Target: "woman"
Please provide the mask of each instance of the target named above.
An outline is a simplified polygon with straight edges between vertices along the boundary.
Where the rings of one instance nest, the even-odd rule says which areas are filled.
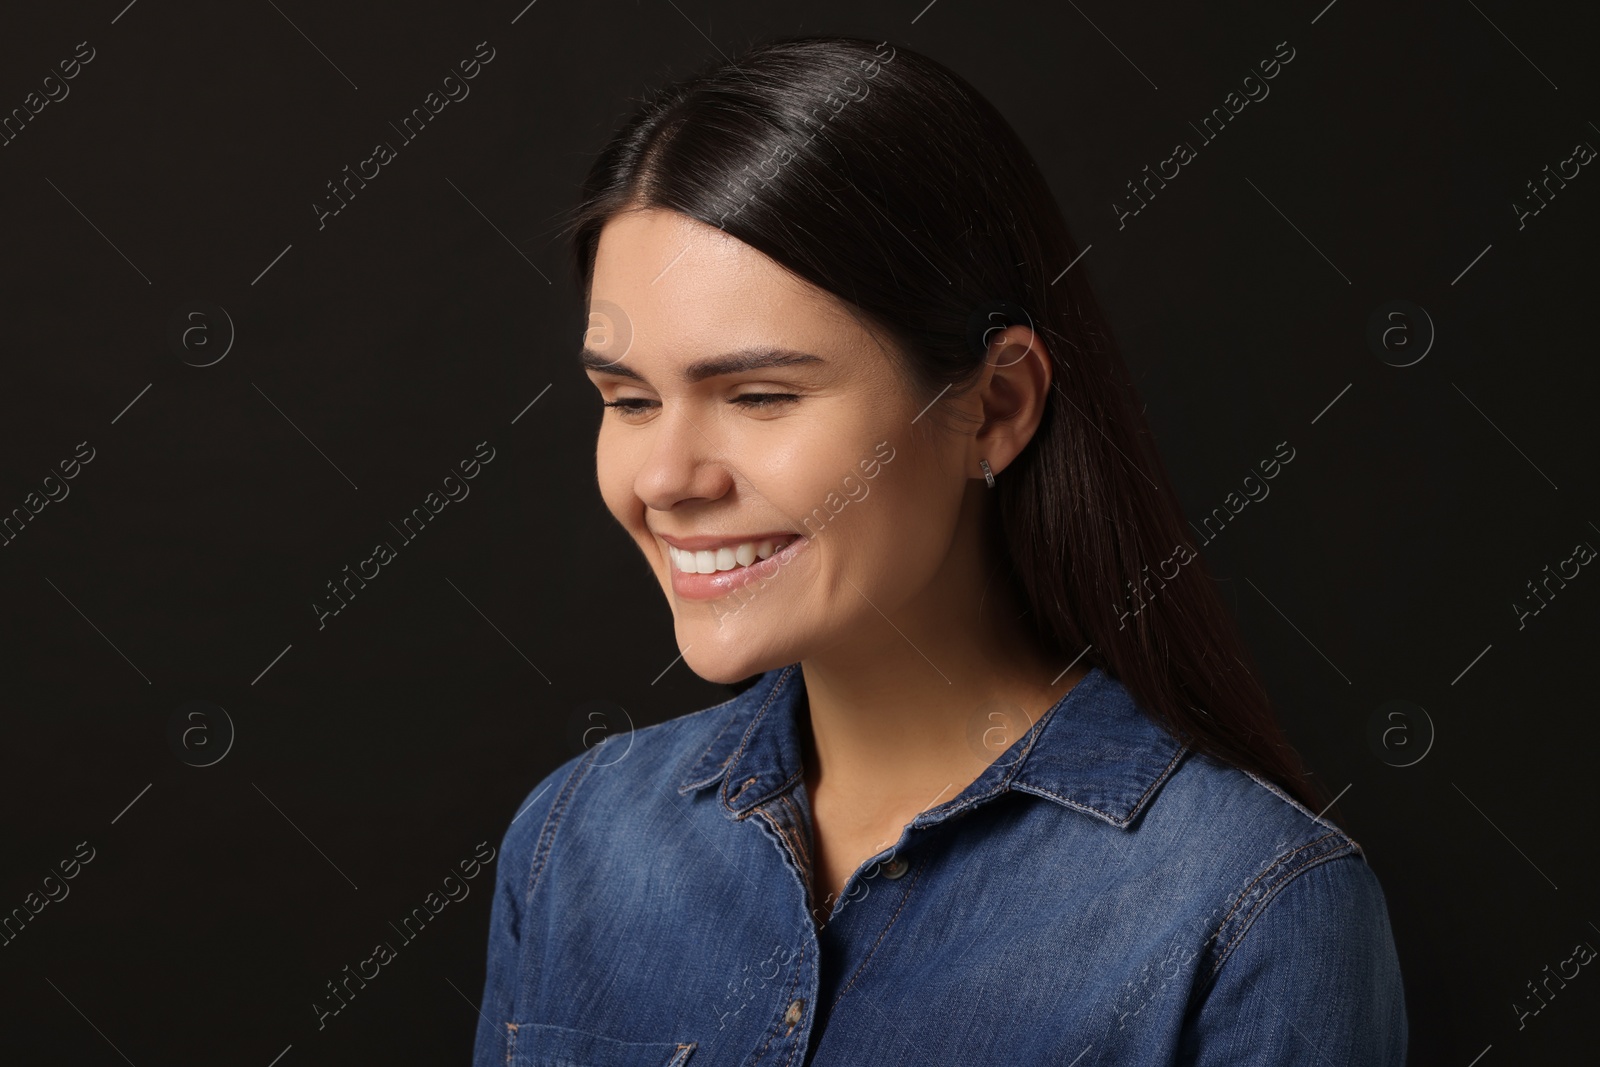
[[[1382,893],[1356,842],[1324,818],[1196,551],[1134,394],[1042,175],[1004,119],[955,73],[906,49],[838,35],[773,42],[665,90],[631,118],[595,161],[571,229],[577,270],[592,316],[581,363],[605,406],[596,453],[600,492],[661,583],[687,667],[715,683],[759,678],[730,701],[594,746],[547,775],[518,810],[502,842],[475,1063],[530,1067],[671,1065],[1402,1064],[1406,1043],[1405,1001]]]

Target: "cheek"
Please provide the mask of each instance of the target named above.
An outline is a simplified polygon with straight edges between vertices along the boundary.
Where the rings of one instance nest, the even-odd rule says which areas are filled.
[[[632,463],[624,450],[608,443],[603,433],[597,445],[595,466],[597,482],[604,502],[615,519],[631,532],[635,532],[640,522],[639,513],[641,505],[634,492]]]
[[[961,504],[961,482],[942,476],[934,466],[918,463],[912,448],[900,449],[894,461],[881,467],[876,478],[860,480],[869,490],[863,499],[852,501],[839,517],[839,527],[867,559],[866,564],[892,583],[925,579],[936,571],[949,550],[949,542],[958,521]]]

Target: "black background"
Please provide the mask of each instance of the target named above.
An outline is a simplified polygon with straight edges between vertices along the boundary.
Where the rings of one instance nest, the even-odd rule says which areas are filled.
[[[96,56],[0,153],[4,350],[0,387],[0,514],[10,514],[85,440],[95,457],[0,553],[4,693],[2,913],[9,913],[85,840],[96,856],[0,953],[0,1062],[73,1064],[466,1062],[478,1017],[492,865],[320,1032],[311,1004],[484,841],[494,845],[538,778],[603,730],[657,722],[727,697],[678,662],[668,608],[636,549],[603,508],[593,476],[598,397],[574,365],[582,310],[555,232],[592,155],[644,88],[765,35],[828,30],[886,39],[945,61],[992,99],[1036,153],[1086,254],[1078,264],[1102,294],[1191,517],[1216,509],[1283,440],[1296,457],[1206,548],[1296,741],[1326,783],[1385,886],[1407,984],[1414,1064],[1535,1063],[1592,1054],[1600,980],[1585,970],[1519,1030],[1513,1003],[1584,940],[1597,946],[1593,667],[1600,579],[1585,568],[1520,629],[1513,603],[1584,541],[1597,546],[1593,255],[1600,191],[1592,163],[1518,229],[1525,183],[1599,138],[1592,9],[1507,3],[1118,5],[604,3],[238,5],[118,1],[9,8],[0,18],[0,112],[9,113],[86,40]],[[1121,230],[1112,204],[1282,43],[1296,58]],[[470,88],[403,148],[390,128],[485,40],[495,53]],[[486,440],[495,457],[413,544],[389,530]],[[321,630],[310,605],[383,539],[399,556]],[[321,230],[312,204],[384,139],[398,156]],[[184,763],[227,732],[215,710],[187,750],[168,741],[175,712],[196,698],[224,709],[237,737],[213,766]],[[196,300],[224,309],[236,335],[223,359],[228,327],[214,311],[188,351],[169,342],[170,326]],[[1375,711],[1398,698],[1427,710],[1404,721],[1386,749],[1368,741]],[[1401,320],[1387,352],[1366,340],[1373,315],[1396,299],[1424,309]]]

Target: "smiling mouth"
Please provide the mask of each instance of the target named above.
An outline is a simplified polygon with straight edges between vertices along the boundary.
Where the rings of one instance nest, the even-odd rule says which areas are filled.
[[[739,570],[771,557],[796,540],[800,539],[800,534],[742,543],[711,550],[690,551],[667,544],[669,558],[674,569],[685,574],[711,574]]]

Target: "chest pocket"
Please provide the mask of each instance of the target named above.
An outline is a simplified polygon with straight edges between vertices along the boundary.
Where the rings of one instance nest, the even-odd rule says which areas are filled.
[[[687,1067],[697,1042],[660,1041],[636,1042],[619,1040],[600,1034],[547,1024],[525,1023],[508,1023],[507,1028],[507,1060],[509,1067]]]

